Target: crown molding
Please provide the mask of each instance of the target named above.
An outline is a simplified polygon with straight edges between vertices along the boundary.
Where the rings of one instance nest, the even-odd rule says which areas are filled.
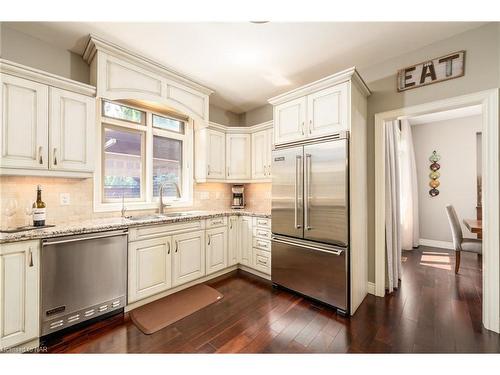
[[[206,95],[211,95],[214,91],[202,85],[195,82],[184,75],[173,70],[165,66],[160,63],[113,43],[106,40],[91,33],[82,57],[90,66],[98,51],[119,57],[133,64],[136,64],[156,73],[163,77],[182,84]]]
[[[350,68],[326,77],[295,89],[268,99],[268,102],[273,105],[277,105],[297,98],[302,97],[337,84],[349,81],[353,82],[360,90],[364,96],[369,96],[371,93],[368,87],[357,71],[355,67]]]
[[[3,74],[7,74],[30,80],[51,86],[89,96],[96,96],[96,87],[76,81],[50,73],[30,67],[8,60],[0,58],[0,72]]]
[[[238,134],[250,134],[259,131],[269,129],[273,127],[273,120],[250,126],[228,126],[213,122],[209,122],[208,128],[220,131],[225,133]]]

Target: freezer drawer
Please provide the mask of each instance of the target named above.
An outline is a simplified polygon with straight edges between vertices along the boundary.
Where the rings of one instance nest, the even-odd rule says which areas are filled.
[[[274,238],[272,240],[271,265],[272,269],[271,276],[273,283],[282,286],[336,307],[348,314],[349,308],[349,301],[348,267],[348,258],[347,249],[327,247],[314,245],[307,241],[290,241]]]

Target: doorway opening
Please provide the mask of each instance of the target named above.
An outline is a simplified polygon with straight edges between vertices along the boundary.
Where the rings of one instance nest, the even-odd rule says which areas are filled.
[[[486,328],[498,332],[499,325],[498,200],[498,90],[493,90],[384,113],[376,115],[375,141],[377,178],[376,183],[376,204],[375,295],[382,296],[404,284],[406,271],[410,282],[412,272],[429,273],[430,279],[435,275],[444,275],[442,281],[448,280],[449,293],[459,293],[456,288],[467,280],[476,288],[477,301],[482,307],[476,315]]]

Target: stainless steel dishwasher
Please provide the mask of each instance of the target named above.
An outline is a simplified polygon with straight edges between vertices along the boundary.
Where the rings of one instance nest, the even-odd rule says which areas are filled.
[[[71,326],[124,308],[126,304],[127,276],[127,230],[122,230],[61,237],[44,240],[41,255],[41,308],[40,312],[41,336],[45,336]]]

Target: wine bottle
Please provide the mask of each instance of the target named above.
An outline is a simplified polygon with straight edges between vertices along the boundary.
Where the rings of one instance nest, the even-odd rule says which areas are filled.
[[[45,226],[46,214],[46,204],[42,201],[41,192],[42,194],[41,186],[37,184],[37,198],[36,202],[33,203],[33,225],[37,227],[41,226]]]

